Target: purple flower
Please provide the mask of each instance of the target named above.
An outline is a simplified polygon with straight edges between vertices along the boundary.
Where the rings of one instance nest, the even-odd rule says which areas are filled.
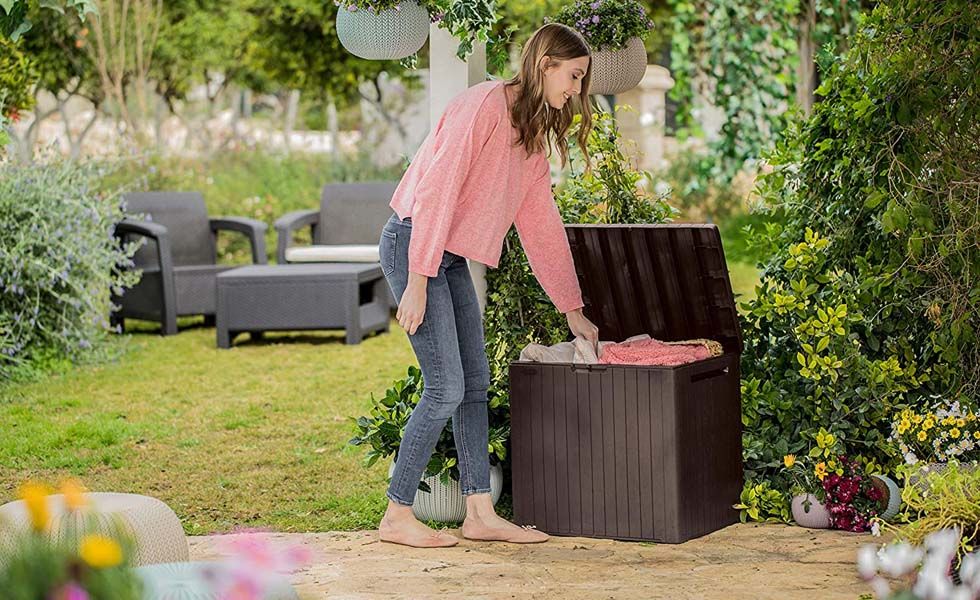
[[[70,582],[60,589],[55,597],[59,600],[89,600],[90,597],[86,591],[81,586],[74,582]]]
[[[88,349],[92,347],[91,343],[87,340],[83,339],[79,341],[79,347],[80,347],[84,349]]]
[[[599,7],[600,3],[598,0],[596,1],[591,3],[590,6],[592,9],[596,9]]]
[[[600,19],[598,15],[596,15],[592,17],[592,23],[599,23]]]

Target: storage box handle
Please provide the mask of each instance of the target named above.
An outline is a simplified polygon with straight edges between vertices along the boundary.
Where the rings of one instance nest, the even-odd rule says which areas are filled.
[[[572,364],[570,367],[573,373],[586,374],[594,372],[602,372],[607,369],[608,365],[604,364]]]
[[[729,373],[730,370],[728,366],[723,367],[717,367],[715,368],[693,373],[691,376],[691,383],[720,376]]]

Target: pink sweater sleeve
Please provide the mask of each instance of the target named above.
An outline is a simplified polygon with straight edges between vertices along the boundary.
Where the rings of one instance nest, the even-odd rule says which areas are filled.
[[[516,215],[515,225],[532,270],[540,284],[559,311],[565,313],[584,306],[564,225],[552,195],[549,167],[545,159],[545,173],[533,182]]]
[[[411,218],[413,226],[409,246],[409,271],[432,277],[437,275],[453,220],[453,214],[459,203],[460,193],[472,165],[500,119],[498,112],[481,107],[456,102],[449,105],[440,120],[432,140],[432,157],[416,186]]]

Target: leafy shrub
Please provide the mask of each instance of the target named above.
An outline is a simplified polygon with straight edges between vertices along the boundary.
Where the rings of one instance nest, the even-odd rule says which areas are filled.
[[[644,6],[634,0],[579,0],[562,7],[554,18],[546,17],[545,22],[557,22],[568,26],[580,32],[594,51],[614,51],[624,48],[629,40],[635,37],[644,39],[655,24],[647,16]]]
[[[79,358],[97,347],[108,331],[110,308],[110,288],[134,285],[138,278],[134,272],[122,272],[119,267],[129,264],[137,243],[121,248],[112,234],[114,226],[123,215],[118,193],[98,191],[104,167],[57,162],[27,165],[0,164],[0,377],[8,378],[16,367],[24,367],[36,359]]]
[[[750,520],[789,523],[791,518],[791,509],[790,504],[782,490],[773,489],[768,481],[746,485],[740,495],[739,503],[733,506],[739,510],[740,521],[744,523]]]
[[[19,118],[20,111],[32,109],[35,99],[31,93],[31,88],[38,77],[34,66],[16,43],[0,35],[0,154],[9,141],[9,136],[5,130],[10,122]]]
[[[980,379],[980,348],[976,333],[980,320],[980,152],[979,98],[974,87],[980,63],[980,40],[970,34],[980,18],[980,5],[966,0],[937,3],[897,0],[879,5],[862,23],[848,53],[832,66],[818,92],[822,99],[807,122],[795,124],[770,157],[774,171],[761,177],[760,190],[775,218],[759,241],[766,259],[757,298],[745,305],[742,395],[746,473],[749,480],[771,480],[783,454],[799,451],[819,427],[825,427],[845,442],[847,454],[894,467],[900,456],[888,437],[892,415],[908,406],[918,407],[937,394],[973,407]]]
[[[353,419],[356,435],[348,442],[352,446],[369,445],[365,458],[365,467],[371,467],[380,459],[391,457],[396,460],[404,429],[413,410],[420,400],[424,387],[420,369],[409,365],[406,378],[394,382],[380,401],[371,396],[372,406],[369,415]],[[445,483],[451,478],[459,480],[458,460],[451,422],[448,422],[442,432],[425,471],[425,477],[438,476]],[[501,463],[506,457],[505,441],[507,433],[503,427],[491,427],[488,438],[491,464]],[[420,490],[429,491],[425,483],[420,482]]]

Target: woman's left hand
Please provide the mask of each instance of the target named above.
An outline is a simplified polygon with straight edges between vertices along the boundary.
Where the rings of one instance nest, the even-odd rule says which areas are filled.
[[[598,328],[585,316],[582,307],[565,313],[567,319],[569,328],[572,334],[577,337],[581,337],[591,342],[595,351],[598,352]]]

